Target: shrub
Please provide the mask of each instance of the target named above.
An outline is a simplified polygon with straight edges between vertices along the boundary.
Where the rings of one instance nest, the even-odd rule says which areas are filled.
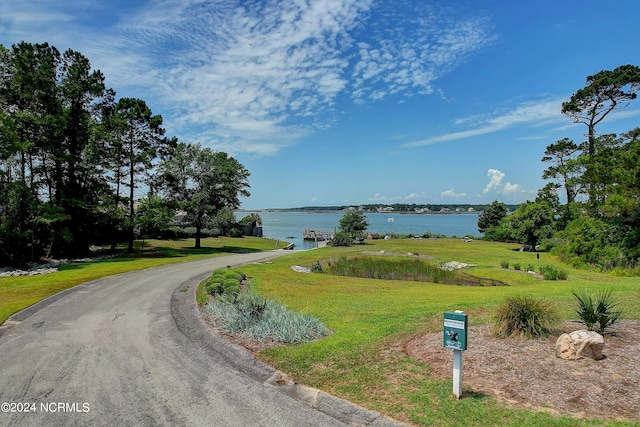
[[[319,261],[317,261],[310,268],[312,273],[324,273],[323,267],[322,266]]]
[[[560,318],[556,307],[549,302],[544,300],[536,299],[527,295],[520,295],[508,297],[503,304],[499,306],[494,316],[493,332],[496,337],[503,338],[515,337],[532,338],[547,336],[555,330]]]
[[[613,300],[612,290],[603,290],[599,291],[595,294],[590,294],[584,289],[579,292],[572,292],[577,304],[576,310],[576,314],[580,322],[584,324],[589,330],[598,332],[599,334],[604,335],[606,329],[613,326],[622,317],[622,310],[617,310],[617,303]]]
[[[540,274],[542,274],[545,280],[566,280],[568,276],[566,272],[549,265],[544,265],[540,267]]]
[[[505,261],[502,261],[501,263],[501,267],[504,269],[508,269],[509,267],[509,262]]]
[[[535,266],[532,264],[527,264],[525,268],[527,272],[528,271],[535,271]]]
[[[353,242],[353,238],[349,233],[343,232],[338,232],[334,235],[333,239],[329,240],[328,244],[331,246],[352,246]]]
[[[237,279],[233,278],[229,279],[227,279],[223,282],[224,292],[225,294],[232,295],[237,295],[240,291],[240,283]]]
[[[205,288],[208,293],[213,296],[228,294],[234,296],[240,292],[240,286],[242,281],[246,279],[246,276],[240,272],[233,270],[218,270],[213,273],[206,283]]]
[[[521,265],[517,263],[513,265],[514,270],[519,271],[521,270]]]
[[[207,293],[213,296],[222,294],[224,291],[224,287],[221,282],[215,281],[208,281],[206,285],[205,284],[205,289]]]

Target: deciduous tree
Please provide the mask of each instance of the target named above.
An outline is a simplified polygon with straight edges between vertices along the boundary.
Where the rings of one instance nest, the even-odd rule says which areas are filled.
[[[504,217],[507,215],[508,211],[504,203],[499,202],[495,200],[484,210],[478,215],[478,228],[479,232],[483,233],[487,230],[492,227],[498,226]]]
[[[188,218],[196,229],[195,248],[201,248],[201,232],[207,221],[213,220],[220,211],[237,209],[240,205],[240,197],[248,197],[250,193],[248,180],[250,173],[237,160],[223,152],[217,152],[207,147],[203,147],[199,144],[189,144],[179,143],[173,155],[160,165],[161,174],[160,179],[161,185],[168,197],[176,201],[188,214]]]

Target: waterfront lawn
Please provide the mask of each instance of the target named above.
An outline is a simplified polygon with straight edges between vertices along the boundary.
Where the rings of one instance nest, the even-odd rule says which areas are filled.
[[[276,241],[254,237],[234,238],[221,237],[202,239],[202,249],[193,249],[193,239],[159,240],[145,240],[144,251],[140,252],[141,242],[136,242],[136,252],[112,259],[59,266],[59,272],[45,275],[0,278],[0,325],[13,314],[43,299],[76,285],[110,275],[162,265],[233,253],[240,253],[276,249]],[[281,242],[278,247],[282,247],[287,243]]]
[[[616,277],[596,272],[573,269],[547,253],[540,254],[540,265],[552,265],[567,271],[568,279],[564,281],[546,281],[521,271],[502,269],[502,261],[538,267],[537,254],[513,251],[516,245],[480,241],[464,242],[458,239],[372,241],[369,245],[346,248],[327,248],[296,253],[275,259],[272,264],[244,266],[242,271],[253,279],[252,285],[256,292],[284,303],[290,308],[319,317],[335,333],[328,338],[304,345],[273,348],[259,352],[259,358],[292,376],[296,380],[403,421],[421,425],[458,426],[469,425],[524,425],[561,426],[592,425],[594,420],[581,420],[542,413],[506,408],[488,396],[467,392],[461,401],[451,398],[451,381],[435,381],[429,377],[429,366],[406,355],[402,350],[404,343],[414,337],[430,332],[441,332],[443,311],[462,309],[470,315],[470,325],[488,323],[492,312],[507,296],[522,293],[547,299],[557,304],[564,318],[574,318],[572,290],[610,288],[625,311],[625,319],[640,319],[640,310],[636,302],[640,296],[638,278]],[[316,261],[358,254],[364,251],[386,253],[372,256],[401,257],[411,254],[428,255],[436,258],[425,262],[436,264],[449,261],[457,261],[478,266],[465,269],[468,273],[505,282],[511,286],[473,287],[334,276],[323,274],[305,274],[292,271],[290,265],[312,266]],[[470,336],[468,345],[480,345]],[[608,425],[631,425],[623,423],[602,423]]]

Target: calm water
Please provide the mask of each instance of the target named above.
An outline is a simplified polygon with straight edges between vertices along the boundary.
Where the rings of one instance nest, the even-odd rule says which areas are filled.
[[[367,213],[366,217],[369,223],[369,231],[381,233],[420,234],[427,232],[449,236],[476,236],[480,235],[477,228],[478,215],[473,213],[467,214],[408,214],[386,213]],[[263,220],[263,236],[295,243],[295,249],[309,249],[314,247],[314,242],[303,241],[303,230],[307,228],[325,230],[336,230],[344,213],[278,212],[261,212],[256,212]],[[244,211],[235,213],[238,220],[251,213]]]

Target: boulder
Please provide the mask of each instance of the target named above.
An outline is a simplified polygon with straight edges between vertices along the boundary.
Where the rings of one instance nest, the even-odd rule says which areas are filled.
[[[603,357],[604,340],[603,336],[593,331],[583,330],[579,330],[567,334],[567,333],[561,335],[556,342],[556,356],[562,359],[571,360],[577,360],[585,357],[600,361]]]

